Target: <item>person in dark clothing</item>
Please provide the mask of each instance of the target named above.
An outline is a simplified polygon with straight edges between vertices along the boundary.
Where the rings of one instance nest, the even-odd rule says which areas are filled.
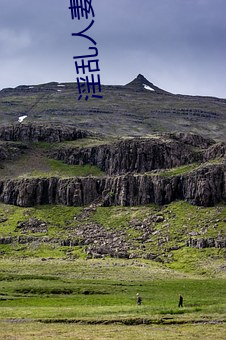
[[[142,303],[142,298],[138,292],[137,294],[137,305],[141,305]]]
[[[181,294],[179,296],[179,302],[178,307],[183,307],[183,298]]]

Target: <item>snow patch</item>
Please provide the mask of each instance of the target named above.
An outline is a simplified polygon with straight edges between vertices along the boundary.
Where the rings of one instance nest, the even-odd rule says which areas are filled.
[[[57,92],[61,92],[63,90],[59,90],[58,88]]]
[[[23,116],[20,116],[18,119],[19,124],[20,123],[23,122],[24,119],[27,118],[27,115]]]
[[[29,89],[33,89],[35,87],[33,86],[29,86]]]
[[[61,87],[65,87],[65,85],[63,84],[59,84],[56,86]]]
[[[144,88],[151,91],[156,91],[154,89],[149,86],[145,84],[143,84]]]

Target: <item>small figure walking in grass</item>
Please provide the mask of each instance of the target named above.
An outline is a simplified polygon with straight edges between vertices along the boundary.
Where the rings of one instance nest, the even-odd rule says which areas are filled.
[[[142,298],[138,292],[137,294],[137,304],[139,307],[142,303]]]
[[[178,308],[183,307],[183,298],[181,294],[179,296],[179,302],[178,307],[180,307]]]

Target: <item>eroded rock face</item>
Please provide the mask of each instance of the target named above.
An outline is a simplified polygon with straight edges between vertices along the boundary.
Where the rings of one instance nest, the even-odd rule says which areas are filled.
[[[204,238],[196,239],[190,238],[187,243],[187,246],[196,248],[200,248],[200,249],[213,247],[218,248],[225,248],[226,246],[226,239],[222,237],[218,237],[216,238]]]
[[[100,199],[103,205],[108,206],[114,205],[129,206],[134,206],[146,204],[153,202],[160,205],[169,203],[177,199],[183,199],[197,205],[210,206],[225,198],[226,194],[225,184],[226,176],[226,165],[221,164],[219,165],[210,165],[207,167],[196,170],[188,174],[165,178],[160,176],[136,175],[135,174],[97,178],[94,177],[61,179],[57,178],[41,179],[32,179],[10,180],[0,182],[0,200],[5,203],[23,206],[32,206],[38,204],[60,204],[72,206],[78,206],[87,205]]]
[[[221,142],[213,145],[204,152],[204,161],[207,161],[214,158],[225,157],[226,155],[226,143]]]
[[[192,172],[183,177],[182,182],[182,197],[186,200],[193,204],[197,205],[206,206],[210,206],[215,204],[221,200],[225,198],[226,190],[225,192],[226,174],[226,165],[212,165],[201,168],[197,171]]]
[[[57,159],[65,162],[65,163],[77,165],[80,164],[90,164],[99,166],[104,171],[111,175],[130,173],[132,172],[141,173],[147,172],[156,169],[161,169],[170,168],[198,161],[202,158],[201,153],[192,151],[193,150],[183,143],[171,140],[151,139],[144,140],[128,140],[110,145],[105,145],[83,148],[66,148],[55,151],[52,156]]]
[[[172,139],[179,141],[182,143],[186,144],[203,149],[206,149],[212,145],[216,143],[215,142],[213,139],[205,137],[191,133],[183,133],[178,132],[174,133],[166,133],[165,135]]]
[[[7,141],[18,141],[29,142],[27,141],[36,142],[40,141],[51,142],[60,142],[68,140],[75,140],[80,138],[84,138],[92,134],[86,131],[78,130],[77,128],[68,126],[58,126],[50,125],[52,126],[33,124],[26,124],[17,124],[0,127],[0,140]]]
[[[172,134],[166,133],[161,136],[152,138],[126,140],[108,145],[102,145],[82,148],[64,147],[54,151],[50,156],[56,159],[64,161],[66,164],[77,165],[89,164],[98,166],[101,170],[106,172],[109,175],[120,175],[130,173],[143,173],[155,170],[172,168],[196,162],[204,162],[218,158],[222,158],[226,156],[226,143],[216,143],[212,140],[198,135],[186,133],[176,133]]]
[[[0,161],[7,160],[13,160],[18,157],[21,153],[24,153],[24,150],[28,148],[25,145],[21,144],[14,145],[11,143],[12,144],[5,143],[1,143],[0,146]]]
[[[22,206],[32,206],[38,204],[60,204],[74,206],[88,205],[99,200],[104,206],[117,205],[128,206],[149,204],[153,202],[160,205],[169,203],[177,199],[182,199],[197,205],[210,206],[226,198],[226,187],[225,172],[226,164],[214,164],[199,168],[187,174],[169,177],[157,175],[154,170],[166,169],[209,159],[216,157],[225,157],[225,144],[216,144],[212,145],[212,141],[199,136],[187,134],[176,134],[172,137],[169,133],[167,136],[144,139],[125,140],[109,145],[102,145],[84,148],[62,148],[54,151],[53,157],[69,164],[89,164],[99,166],[109,176],[97,178],[92,177],[63,179],[54,177],[50,178],[20,179],[0,181],[0,202]],[[75,129],[50,127],[25,124],[17,124],[8,129],[0,128],[0,138],[6,139],[39,141],[37,140],[58,141],[80,138],[87,134]],[[7,157],[7,148],[0,149],[0,157],[3,159]],[[151,174],[143,174],[151,171]]]

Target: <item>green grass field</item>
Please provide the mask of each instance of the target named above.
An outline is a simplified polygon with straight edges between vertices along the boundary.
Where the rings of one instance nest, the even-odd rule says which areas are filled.
[[[103,176],[104,174],[97,166],[86,164],[88,165],[68,165],[61,161],[52,159],[48,159],[46,162],[48,167],[46,171],[40,170],[33,170],[30,172],[26,174],[21,176],[22,177],[28,177],[32,178],[36,177],[38,178],[49,177],[47,178],[56,176],[61,178],[65,178],[79,176],[83,177],[90,176]]]
[[[59,147],[59,143],[54,144],[43,142],[39,142],[37,143],[31,143],[28,145],[24,145],[29,148],[26,149],[26,153],[22,153],[17,159],[1,161],[0,173],[0,177],[4,179],[9,178],[32,178],[37,177],[44,178],[55,177],[66,178],[78,176],[84,177],[91,176],[102,176],[106,174],[98,167],[93,165],[88,164],[82,165],[71,165],[67,164],[62,161],[50,158],[49,152]],[[81,139],[81,140],[62,143],[60,147],[82,145],[82,140],[85,145],[91,143],[103,143],[104,141],[97,139]]]
[[[0,339],[35,340],[44,339],[62,339],[85,340],[130,340],[134,339],[143,340],[158,340],[167,339],[171,340],[180,339],[184,339],[188,340],[193,339],[224,340],[226,331],[224,325],[218,324],[194,324],[165,326],[147,325],[132,326],[120,325],[93,325],[69,324],[53,324],[49,325],[30,322],[25,324],[23,323],[6,323],[0,322],[1,330]]]
[[[51,338],[60,339],[67,337],[74,339],[131,339],[135,337],[139,339],[165,339],[164,334],[169,334],[169,339],[174,338],[178,339],[182,336],[187,336],[186,340],[196,336],[204,340],[204,336],[213,336],[207,338],[214,339],[213,333],[214,329],[215,339],[223,339],[226,330],[225,326],[226,316],[226,302],[225,279],[214,279],[175,272],[159,264],[141,260],[118,260],[114,259],[96,260],[80,260],[71,261],[59,259],[24,259],[2,258],[0,262],[1,271],[0,280],[0,316],[1,334],[0,338],[5,339],[12,337],[19,339]],[[184,298],[184,308],[178,308],[178,296],[181,292]],[[143,303],[140,307],[136,305],[136,292],[142,295]]]
[[[136,238],[140,232],[130,226],[132,221],[140,222],[152,215],[163,215],[165,220],[154,225],[153,243],[147,245],[147,251],[161,254],[162,263],[140,258],[134,259],[115,259],[107,256],[102,259],[88,259],[83,246],[63,246],[58,243],[33,242],[26,244],[14,242],[10,244],[0,244],[0,324],[1,328],[0,339],[95,339],[145,339],[224,339],[226,330],[226,300],[225,253],[224,249],[211,248],[201,249],[186,247],[185,243],[190,231],[197,232],[197,238],[205,228],[204,237],[214,237],[225,232],[226,207],[222,204],[209,208],[195,207],[179,200],[163,207],[152,205],[140,207],[98,207],[87,215],[82,216],[86,210],[82,207],[72,207],[48,205],[26,208],[0,204],[0,237],[28,237],[64,239],[72,237],[72,231],[78,229],[80,224],[97,223],[107,230],[126,230],[128,239],[139,247]],[[17,224],[22,221],[36,218],[47,224],[47,230],[43,232],[24,231],[17,228]],[[142,295],[143,303],[139,308],[136,303],[137,291]],[[184,298],[184,308],[178,308],[178,299],[180,293]],[[169,239],[167,244],[158,245],[159,236]],[[170,250],[168,248],[179,244],[179,249]]]

